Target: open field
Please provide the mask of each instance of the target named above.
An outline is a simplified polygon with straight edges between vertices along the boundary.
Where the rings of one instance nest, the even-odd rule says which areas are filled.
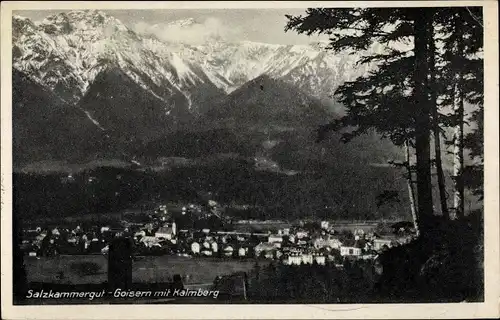
[[[80,255],[68,256],[62,255],[52,258],[42,257],[38,259],[31,257],[25,257],[24,261],[27,275],[27,280],[30,282],[41,282],[69,284],[101,283],[107,280],[107,257],[100,255]],[[83,276],[72,270],[72,265],[85,262],[92,262],[97,264],[100,268],[97,272],[87,276]],[[63,273],[61,277],[61,272]]]
[[[251,259],[245,260],[227,260],[215,258],[193,258],[174,256],[148,256],[141,260],[133,262],[132,273],[132,282],[168,282],[174,274],[179,274],[185,278],[185,284],[203,284],[212,283],[217,275],[226,275],[241,271],[249,271],[255,264],[255,260]],[[62,255],[54,258],[47,258],[43,257],[39,259],[28,257],[25,258],[25,263],[28,280],[30,282],[44,282],[68,284],[101,283],[107,281],[107,257],[100,255],[80,255],[66,256]],[[82,275],[74,270],[75,264],[81,264],[87,262],[92,262],[99,266],[99,270],[90,275]]]

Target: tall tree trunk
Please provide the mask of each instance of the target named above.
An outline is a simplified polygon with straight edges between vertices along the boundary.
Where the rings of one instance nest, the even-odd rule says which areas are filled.
[[[435,154],[435,162],[437,174],[441,209],[442,214],[446,219],[450,219],[447,203],[447,197],[446,193],[445,180],[442,163],[440,128],[439,124],[436,91],[437,90],[436,85],[435,57],[434,29],[431,22],[430,31],[431,38],[429,41],[429,60],[430,82],[430,103],[432,111]]]
[[[464,157],[464,146],[463,148],[464,134],[463,130],[464,126],[464,99],[462,67],[460,61],[464,53],[464,42],[462,34],[462,23],[459,18],[459,14],[454,20],[454,31],[456,34],[455,42],[456,40],[453,66],[454,76],[454,105],[453,105],[455,120],[455,127],[453,141],[454,145],[453,152],[453,167],[454,189],[454,204],[455,218],[459,219],[464,216],[464,186],[463,179]]]
[[[415,67],[414,81],[415,113],[416,126],[415,129],[415,138],[416,160],[418,212],[420,231],[422,235],[432,228],[433,205],[432,194],[431,166],[430,143],[430,134],[431,128],[429,98],[427,91],[428,83],[428,58],[429,54],[428,50],[430,20],[428,8],[420,9],[415,9],[414,31],[415,35],[414,39]]]
[[[417,215],[415,194],[413,184],[413,177],[411,160],[410,151],[410,147],[408,141],[405,141],[405,165],[407,172],[407,183],[409,195],[410,205],[411,212],[416,233],[417,237],[419,236],[418,216]]]

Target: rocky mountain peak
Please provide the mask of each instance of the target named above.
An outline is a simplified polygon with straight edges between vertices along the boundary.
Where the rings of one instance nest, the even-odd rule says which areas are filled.
[[[46,33],[55,35],[62,34],[69,34],[76,31],[90,31],[110,26],[120,31],[128,31],[128,28],[119,20],[99,10],[82,10],[78,11],[62,12],[45,18],[39,25]]]
[[[12,24],[13,40],[16,41],[18,37],[22,36],[23,35],[29,35],[35,33],[38,29],[34,22],[32,21],[28,18],[17,15],[13,15],[12,20]]]
[[[13,49],[14,57],[14,67],[30,76],[33,80],[47,87],[66,101],[75,104],[84,96],[100,72],[111,66],[119,68],[140,87],[160,101],[168,105],[175,101],[175,108],[185,108],[195,112],[213,98],[234,91],[253,79],[259,78],[265,88],[274,87],[279,93],[286,85],[291,87],[281,93],[286,95],[298,88],[305,94],[321,99],[331,96],[338,85],[364,73],[369,66],[359,67],[354,64],[356,57],[329,52],[320,48],[319,44],[309,45],[292,45],[261,43],[246,40],[231,42],[213,36],[203,44],[195,45],[180,42],[168,42],[150,37],[147,33],[139,34],[129,29],[119,20],[104,12],[96,10],[62,12],[48,17],[38,24],[24,18],[16,16],[13,23],[16,30]],[[195,19],[189,18],[165,23],[183,28],[204,26]],[[257,89],[261,97],[267,97],[267,92],[260,92],[259,85],[245,87],[251,91]],[[267,100],[274,101],[275,95],[270,95]]]
[[[166,26],[174,26],[183,28],[190,27],[195,25],[200,24],[196,19],[192,18],[185,18],[187,19],[175,20],[167,23]]]

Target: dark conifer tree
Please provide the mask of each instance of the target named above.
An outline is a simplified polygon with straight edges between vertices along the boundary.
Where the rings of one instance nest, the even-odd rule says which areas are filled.
[[[436,18],[439,34],[438,43],[442,46],[440,64],[438,71],[441,75],[441,84],[437,87],[440,95],[440,108],[453,110],[443,117],[445,125],[453,128],[453,140],[449,143],[453,148],[453,160],[454,202],[453,209],[455,217],[460,218],[465,215],[464,202],[464,187],[470,187],[476,194],[481,195],[482,191],[483,141],[483,67],[483,34],[482,7],[459,7],[457,8],[442,8],[437,11]],[[464,161],[465,148],[469,149],[473,164],[466,167]],[[464,135],[464,126],[467,122],[475,128],[470,134]],[[466,109],[470,110],[469,114]]]
[[[346,115],[319,129],[320,140],[330,130],[344,130],[343,140],[347,141],[370,130],[374,130],[400,147],[407,143],[416,149],[417,209],[418,219],[425,230],[433,227],[433,211],[430,146],[430,135],[433,131],[441,210],[444,216],[448,216],[448,210],[442,161],[440,134],[444,127],[455,127],[455,157],[456,169],[453,177],[455,184],[454,192],[459,216],[463,216],[463,184],[468,183],[480,195],[482,159],[482,125],[481,121],[482,111],[482,36],[483,32],[481,8],[449,7],[445,8],[320,8],[308,9],[305,16],[287,16],[288,22],[285,29],[308,35],[325,34],[330,37],[330,49],[335,52],[349,51],[360,55],[359,64],[375,63],[376,67],[370,73],[340,86],[336,92],[338,99],[346,108]],[[463,135],[463,102],[477,106],[468,120],[476,122],[477,129],[467,136]],[[477,160],[475,165],[464,168],[463,150],[465,146],[473,148],[470,155]],[[455,106],[453,114],[444,114],[443,110]],[[480,142],[478,147],[472,146],[473,142]]]
[[[340,86],[336,93],[339,100],[347,108],[347,115],[320,129],[321,133],[332,129],[355,128],[343,134],[344,141],[348,141],[354,137],[372,130],[379,132],[382,136],[401,146],[408,140],[415,147],[417,159],[416,167],[417,181],[418,218],[422,230],[432,228],[433,204],[432,195],[430,146],[431,118],[428,89],[429,83],[429,43],[433,38],[429,31],[432,23],[432,8],[365,8],[333,9],[317,8],[306,10],[306,16],[288,16],[287,30],[293,30],[310,35],[316,33],[329,35],[331,40],[329,48],[336,52],[347,50],[362,53],[371,52],[361,58],[358,63],[374,63],[378,66],[368,74]],[[382,46],[382,50],[373,50],[375,44]]]

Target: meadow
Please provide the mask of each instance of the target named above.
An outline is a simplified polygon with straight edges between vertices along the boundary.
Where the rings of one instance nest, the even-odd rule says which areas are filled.
[[[169,282],[174,274],[180,274],[183,278],[185,284],[212,284],[216,276],[227,275],[237,272],[251,270],[256,263],[255,259],[238,260],[232,259],[168,256],[147,256],[133,262],[132,271],[132,282],[140,283]],[[39,259],[27,256],[24,261],[26,268],[28,282],[41,282],[65,284],[95,284],[107,281],[107,272],[108,264],[107,257],[102,255],[63,255],[55,257],[43,257]],[[95,266],[88,273],[82,272],[79,266],[91,264]]]

